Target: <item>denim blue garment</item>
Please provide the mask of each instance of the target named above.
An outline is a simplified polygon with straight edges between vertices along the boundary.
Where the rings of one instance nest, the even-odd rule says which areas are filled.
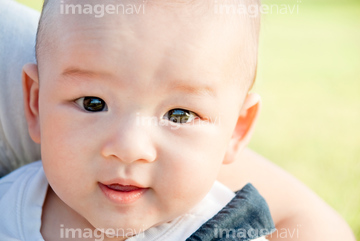
[[[245,241],[254,239],[266,235],[270,234],[276,230],[270,212],[269,208],[265,200],[253,186],[249,183],[240,190],[241,191],[236,192],[236,196],[218,213],[211,219],[204,224],[193,234],[185,241]]]

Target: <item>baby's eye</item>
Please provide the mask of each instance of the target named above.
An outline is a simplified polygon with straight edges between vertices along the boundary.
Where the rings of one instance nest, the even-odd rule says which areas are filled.
[[[96,97],[83,97],[78,99],[74,102],[76,103],[87,111],[92,112],[96,112],[105,111],[107,110],[107,106],[105,102],[105,101],[100,98]]]
[[[197,116],[198,115],[193,112],[188,110],[180,109],[172,109],[165,114],[164,119],[167,119],[175,123],[186,123],[190,122],[196,118]]]

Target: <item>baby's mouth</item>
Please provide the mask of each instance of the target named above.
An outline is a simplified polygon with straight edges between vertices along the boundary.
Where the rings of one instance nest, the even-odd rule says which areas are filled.
[[[132,185],[124,185],[117,183],[107,184],[99,183],[99,186],[104,195],[110,200],[115,203],[119,205],[124,205],[136,202],[139,199],[149,190],[149,188],[145,188]]]
[[[128,185],[112,184],[108,185],[105,185],[110,189],[116,191],[125,192],[129,192],[137,190],[142,189],[142,188],[136,186]]]

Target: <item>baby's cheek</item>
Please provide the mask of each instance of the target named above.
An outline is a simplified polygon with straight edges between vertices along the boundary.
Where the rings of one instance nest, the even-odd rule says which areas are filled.
[[[45,170],[49,180],[58,180],[65,183],[69,180],[72,180],[76,177],[80,176],[83,171],[82,170],[86,171],[86,165],[85,161],[90,159],[86,157],[88,152],[85,150],[89,148],[84,141],[87,137],[83,137],[79,134],[79,130],[72,127],[72,125],[64,115],[60,115],[53,113],[46,116],[43,123],[42,130],[42,139],[41,144],[42,158]]]
[[[189,157],[181,160],[178,160],[166,163],[158,172],[162,174],[157,178],[158,187],[159,185],[160,190],[163,190],[165,194],[173,199],[172,202],[180,202],[187,205],[192,205],[203,198],[211,187],[216,177],[217,176],[207,170],[205,160],[194,159]]]

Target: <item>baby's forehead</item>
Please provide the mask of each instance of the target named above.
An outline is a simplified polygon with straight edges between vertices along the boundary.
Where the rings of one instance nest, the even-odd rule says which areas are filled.
[[[210,4],[201,4],[197,1],[192,1],[195,5],[187,8],[190,1],[184,1],[180,8],[175,8],[171,1],[164,5],[156,1],[146,6],[145,12],[137,15],[123,14],[108,14],[101,18],[96,18],[91,15],[63,14],[51,14],[56,8],[61,7],[57,1],[52,1],[46,5],[40,25],[37,44],[38,63],[40,55],[49,56],[52,51],[61,48],[61,53],[66,54],[70,48],[77,50],[77,44],[87,45],[87,55],[107,51],[109,56],[115,56],[117,52],[121,52],[122,58],[113,57],[121,63],[122,59],[129,59],[132,55],[136,58],[135,52],[142,52],[143,61],[149,61],[160,62],[160,60],[155,61],[154,57],[162,58],[170,64],[184,63],[200,66],[206,64],[211,65],[207,71],[211,72],[215,68],[219,69],[225,67],[230,76],[235,70],[227,67],[234,66],[234,58],[238,59],[242,48],[246,45],[243,40],[250,34],[245,34],[241,23],[235,23],[234,17],[216,16],[212,11]],[[166,58],[160,54],[159,50],[167,53]]]
[[[129,32],[135,32],[142,28],[135,28],[136,23],[144,24],[153,22],[155,23],[150,29],[163,26],[163,30],[171,30],[184,28],[184,23],[187,23],[187,27],[191,26],[198,31],[211,28],[214,36],[221,34],[221,28],[214,28],[214,24],[222,24],[222,28],[225,29],[231,25],[233,33],[232,37],[243,36],[248,36],[244,32],[250,29],[244,26],[250,21],[244,21],[249,18],[240,19],[240,17],[234,17],[234,14],[229,14],[228,10],[223,14],[218,14],[218,8],[228,8],[237,3],[249,4],[251,2],[257,2],[257,0],[220,0],[215,1],[191,0],[164,1],[154,0],[108,1],[102,1],[103,5],[94,0],[87,0],[85,5],[83,1],[75,0],[63,1],[45,0],[42,15],[39,23],[38,42],[41,42],[41,38],[50,36],[57,30],[68,30],[63,25],[59,27],[59,23],[66,23],[81,27],[85,27],[84,22],[89,25],[102,24],[109,25],[114,24],[120,28],[127,25]],[[133,6],[129,12],[123,8],[117,6],[123,6],[128,2],[133,4],[127,4]],[[143,11],[133,12],[136,6],[143,8]],[[111,6],[112,11],[106,11]],[[252,18],[252,22],[256,21],[256,18]],[[227,2],[234,2],[232,5]],[[243,34],[238,34],[240,30]]]

